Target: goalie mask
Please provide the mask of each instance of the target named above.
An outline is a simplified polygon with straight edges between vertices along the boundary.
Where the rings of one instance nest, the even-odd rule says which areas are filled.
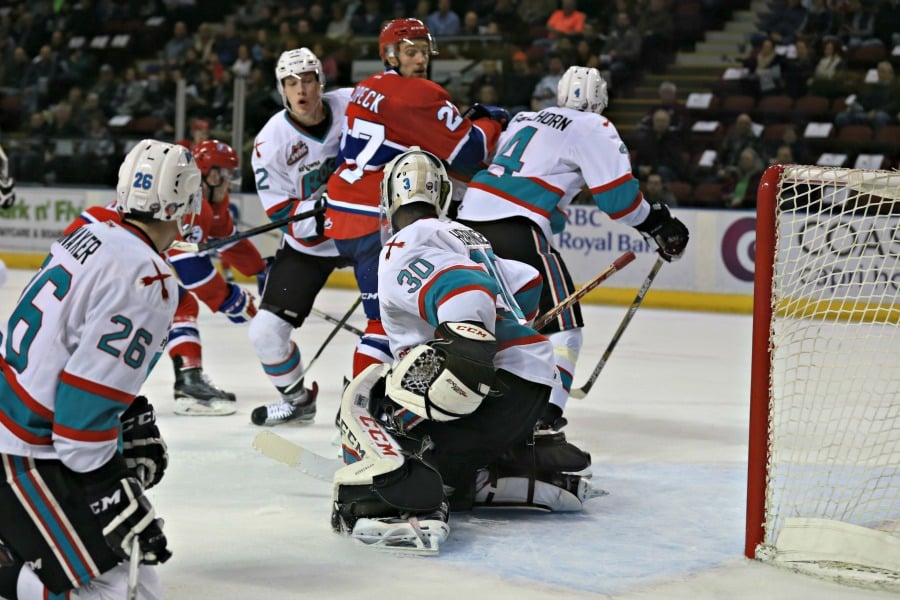
[[[607,84],[596,68],[572,66],[563,75],[558,85],[557,106],[570,108],[580,111],[601,114],[608,104],[608,95]]]
[[[448,209],[452,186],[442,161],[429,152],[422,150],[418,146],[414,146],[397,156],[386,165],[381,183],[381,198],[380,205],[382,236],[383,243],[399,229],[393,226],[393,216],[400,207],[414,203],[425,203],[433,207],[438,217],[444,219]]]
[[[325,77],[321,62],[315,54],[307,48],[303,48],[285,51],[279,57],[275,69],[277,89],[282,99],[283,105],[288,111],[292,110],[285,93],[283,81],[288,77],[294,77],[298,79],[300,74],[307,73],[315,73],[319,81],[320,89],[324,89],[325,83]]]
[[[193,216],[200,211],[201,193],[200,189],[201,173],[190,151],[182,146],[149,139],[137,143],[126,156],[119,170],[116,197],[117,210],[123,215],[134,214],[147,216],[160,221],[180,221],[187,215]]]

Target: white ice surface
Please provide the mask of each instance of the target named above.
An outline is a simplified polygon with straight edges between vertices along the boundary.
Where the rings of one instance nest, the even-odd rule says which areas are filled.
[[[620,600],[897,599],[893,594],[846,587],[743,559],[743,546],[749,374],[750,317],[640,309],[587,399],[569,401],[567,436],[593,454],[594,483],[610,495],[590,501],[581,514],[559,515],[483,511],[451,517],[451,535],[438,557],[397,556],[378,552],[333,533],[329,524],[331,488],[328,483],[310,479],[253,451],[250,441],[260,429],[249,423],[251,409],[276,398],[247,340],[245,329],[203,309],[200,321],[206,371],[217,385],[238,395],[239,411],[230,417],[178,417],[173,414],[171,365],[163,357],[143,390],[157,408],[171,458],[164,481],[148,494],[162,517],[174,557],[159,569],[169,599],[272,600],[300,598],[347,599],[455,599],[610,598]],[[280,426],[274,431],[324,454],[336,456],[334,419],[343,377],[349,375],[355,336],[341,331],[324,352],[309,374],[320,384],[319,413],[313,426]],[[580,386],[600,357],[626,308],[585,306],[587,328],[575,384]],[[308,362],[333,326],[313,316],[294,337]],[[0,322],[4,323],[30,273],[10,270],[10,281],[0,289]],[[324,290],[316,305],[339,317],[353,301],[352,291]],[[361,311],[350,322],[364,327]]]

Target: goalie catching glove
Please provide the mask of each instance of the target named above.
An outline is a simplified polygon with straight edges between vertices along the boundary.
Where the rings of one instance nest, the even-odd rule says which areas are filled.
[[[451,421],[474,412],[491,390],[495,377],[493,359],[497,349],[496,338],[479,323],[467,322],[444,322],[435,331],[437,339],[415,347],[395,365],[387,380],[387,395],[395,402],[419,416],[436,421]]]
[[[667,206],[660,203],[655,203],[650,205],[650,212],[644,222],[635,226],[645,239],[653,241],[657,245],[659,255],[668,262],[681,258],[689,239],[689,232],[685,225],[678,219],[672,216]]]

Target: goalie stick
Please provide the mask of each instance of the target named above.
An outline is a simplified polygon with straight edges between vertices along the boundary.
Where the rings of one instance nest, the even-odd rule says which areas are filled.
[[[290,441],[268,430],[264,430],[257,434],[253,441],[252,446],[266,456],[291,467],[304,474],[319,480],[331,482],[336,471],[345,465],[338,458],[327,458]]]
[[[289,217],[234,234],[224,238],[220,238],[200,243],[187,242],[182,240],[177,240],[169,247],[178,250],[194,253],[216,249],[253,236],[275,229],[279,228],[288,224],[324,213],[325,209],[324,203],[314,209],[309,211],[298,213]]]
[[[584,385],[578,388],[573,388],[570,392],[570,396],[577,399],[583,399],[591,389],[616,345],[642,302],[664,262],[662,258],[658,258],[638,291],[636,296],[619,326],[612,337],[600,360]]]
[[[540,331],[561,313],[617,272],[633,261],[636,257],[633,251],[629,250],[614,260],[612,264],[578,290],[571,294],[562,301],[536,320],[533,326],[535,330]]]

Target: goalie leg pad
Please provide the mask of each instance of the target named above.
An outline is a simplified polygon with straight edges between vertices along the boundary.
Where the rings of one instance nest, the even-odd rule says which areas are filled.
[[[543,472],[527,474],[508,470],[501,467],[494,466],[479,471],[476,482],[475,507],[516,507],[533,508],[554,512],[576,512],[582,510],[584,501],[597,497],[608,495],[606,491],[593,488],[591,475],[554,472]]]

